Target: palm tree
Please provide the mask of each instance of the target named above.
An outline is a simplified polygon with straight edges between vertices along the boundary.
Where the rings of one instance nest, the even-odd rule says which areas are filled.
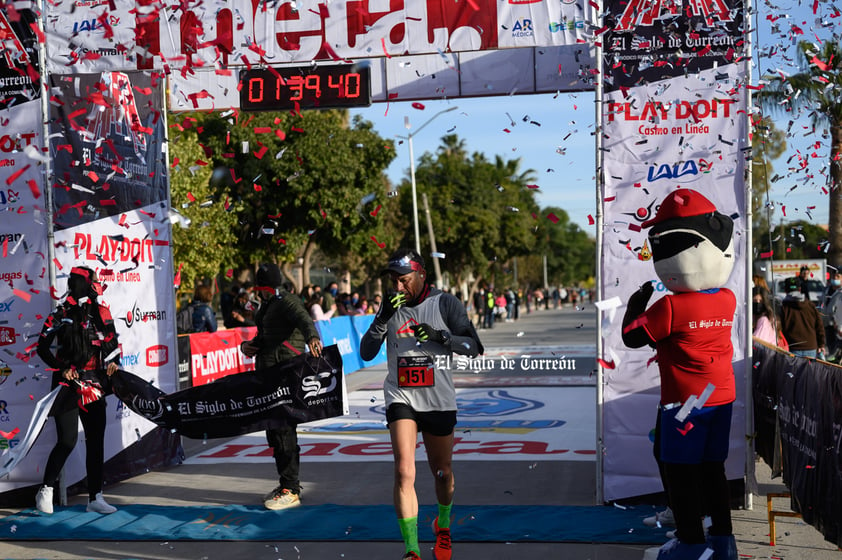
[[[767,77],[768,83],[758,96],[762,106],[773,111],[791,111],[795,114],[807,109],[815,130],[824,125],[829,125],[830,146],[829,201],[829,233],[830,249],[828,255],[829,264],[836,267],[842,265],[842,166],[842,84],[842,50],[836,37],[831,41],[825,41],[819,45],[805,40],[798,44],[798,60],[802,71],[791,76],[781,76]]]

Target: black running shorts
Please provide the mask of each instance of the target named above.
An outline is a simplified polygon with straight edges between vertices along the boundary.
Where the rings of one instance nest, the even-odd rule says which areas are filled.
[[[452,434],[457,421],[457,411],[441,411],[419,412],[404,403],[393,403],[388,408],[386,412],[387,423],[402,419],[409,419],[415,421],[419,432],[426,433],[436,436],[446,436]]]

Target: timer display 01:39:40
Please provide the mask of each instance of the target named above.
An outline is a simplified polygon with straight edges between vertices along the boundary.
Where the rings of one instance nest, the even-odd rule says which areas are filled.
[[[264,111],[294,109],[313,109],[367,106],[371,105],[370,83],[370,67],[361,65],[323,65],[325,66],[285,67],[269,69],[250,69],[241,73],[240,106],[243,111]]]

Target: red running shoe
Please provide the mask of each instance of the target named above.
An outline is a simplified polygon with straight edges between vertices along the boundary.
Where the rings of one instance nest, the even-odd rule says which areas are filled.
[[[450,528],[440,528],[438,525],[438,518],[435,518],[433,522],[433,530],[436,536],[436,541],[434,549],[434,558],[437,560],[451,560],[452,554]]]
[[[421,560],[419,556],[413,551],[411,551],[404,554],[406,555],[402,557],[402,560]]]

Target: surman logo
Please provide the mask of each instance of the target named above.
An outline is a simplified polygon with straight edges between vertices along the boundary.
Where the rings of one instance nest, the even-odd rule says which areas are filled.
[[[315,375],[302,378],[302,389],[306,391],[303,397],[305,399],[311,398],[331,392],[336,388],[337,384],[336,377],[330,372],[321,372]],[[327,387],[323,385],[323,380],[330,378],[330,382]]]

